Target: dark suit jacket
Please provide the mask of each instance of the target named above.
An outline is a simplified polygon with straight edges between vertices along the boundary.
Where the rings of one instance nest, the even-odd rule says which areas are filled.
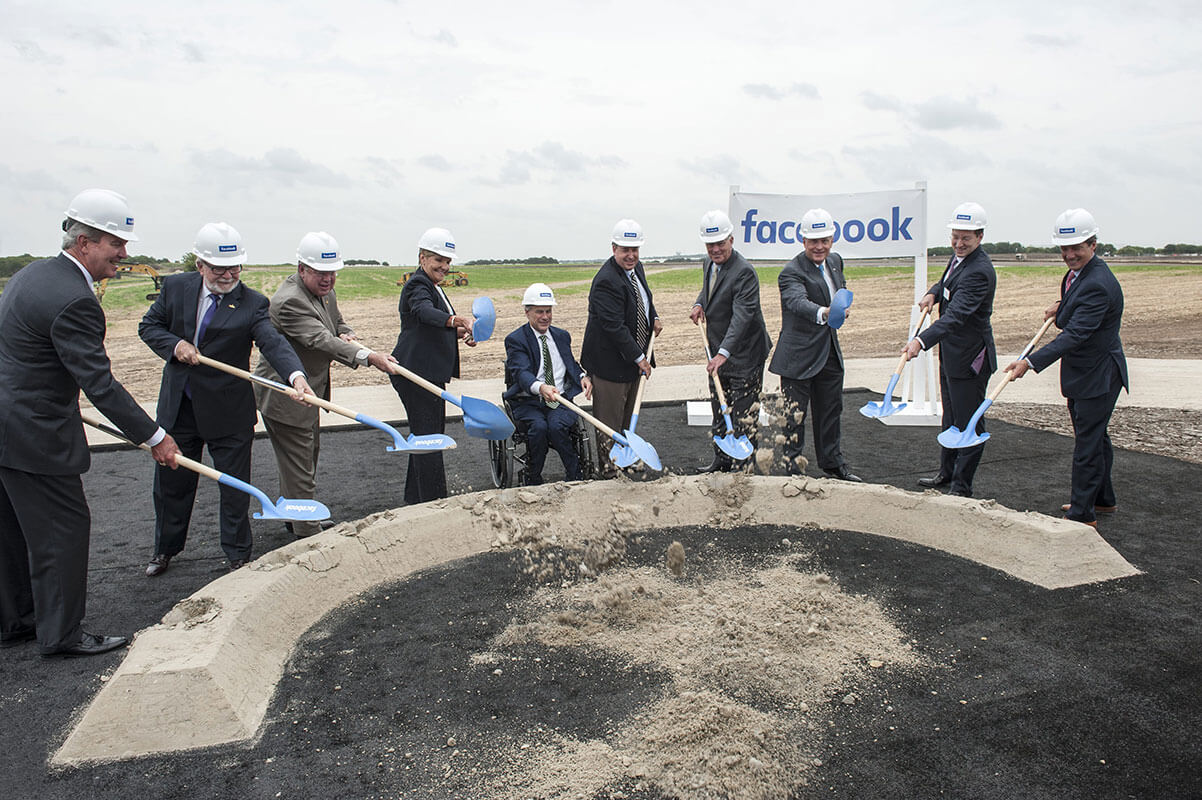
[[[404,285],[398,305],[401,322],[401,329],[392,354],[398,363],[430,381],[443,386],[452,378],[459,376],[458,338],[455,329],[445,326],[453,311],[428,275],[418,268]]]
[[[190,366],[176,360],[173,354],[175,346],[181,339],[191,342],[197,327],[197,313],[203,278],[197,271],[164,278],[161,293],[145,314],[139,326],[139,335],[150,348],[165,360],[157,410],[158,423],[170,431],[177,417],[186,382],[190,386],[198,433],[204,439],[224,437],[253,427],[258,418],[250,382],[207,366]],[[286,340],[270,322],[268,298],[239,282],[232,291],[224,296],[199,345],[201,354],[247,371],[252,344],[256,344],[277,373],[286,377],[303,369],[302,363]]]
[[[33,262],[16,273],[0,295],[0,466],[35,474],[52,475],[78,475],[89,470],[90,458],[78,405],[81,389],[94,406],[135,442],[145,442],[158,427],[114,377],[104,345],[107,321],[88,280],[71,259],[61,253],[58,257]]]
[[[345,322],[339,310],[335,290],[322,297],[317,297],[307,290],[296,272],[287,277],[270,301],[270,318],[273,324],[285,337],[301,361],[309,383],[315,394],[326,400],[330,399],[330,363],[334,360],[356,369],[355,357],[363,345],[342,340],[339,335],[354,332]],[[262,416],[296,427],[307,427],[318,422],[319,408],[301,404],[282,394],[266,387],[255,385],[253,389]],[[258,365],[256,374],[274,381],[287,383],[286,376],[281,377],[264,358]]]
[[[1111,363],[1116,367],[1123,387],[1129,389],[1127,366],[1119,334],[1124,302],[1120,284],[1104,261],[1095,255],[1080,271],[1071,288],[1065,291],[1068,274],[1062,279],[1060,304],[1054,322],[1062,331],[1056,338],[1027,357],[1037,373],[1057,360],[1061,359],[1061,391],[1066,398],[1086,399],[1100,396],[1110,391],[1112,378]]]
[[[543,380],[543,375],[538,370],[541,358],[541,345],[537,336],[529,324],[525,324],[505,337],[506,358],[505,371],[507,388],[503,396],[513,404],[538,403],[539,398],[529,393],[529,386],[537,380]],[[583,373],[580,366],[572,355],[570,334],[566,330],[552,326],[547,330],[565,365],[565,386],[559,387],[561,394],[570,400],[583,391],[582,382]]]
[[[946,376],[955,379],[970,379],[981,374],[992,375],[997,369],[997,361],[990,319],[996,286],[996,274],[990,258],[981,247],[977,247],[953,271],[949,279],[946,268],[943,275],[927,292],[937,298],[939,318],[919,335],[925,350],[939,343],[941,366]],[[984,349],[985,355],[979,371],[974,371],[971,366]]]
[[[611,257],[602,266],[592,281],[588,301],[588,318],[582,345],[581,363],[588,373],[609,381],[627,383],[637,380],[639,373],[636,363],[641,352],[635,338],[637,330],[637,302],[626,271]],[[652,321],[657,317],[652,296],[646,280],[643,264],[639,262],[634,269],[637,279],[646,291],[650,307],[648,311]]]
[[[782,329],[769,368],[769,372],[795,380],[804,380],[813,377],[823,368],[833,351],[841,368],[843,361],[836,331],[827,325],[816,323],[817,311],[823,307],[829,307],[832,297],[818,267],[801,252],[783,268],[778,278],[782,310]],[[842,257],[831,251],[825,261],[836,291],[845,287]]]
[[[760,375],[772,345],[761,310],[759,280],[755,270],[736,250],[721,268],[711,294],[712,259],[703,258],[703,284],[695,304],[701,306],[705,314],[711,356],[717,355],[720,349],[726,349],[730,355],[719,371],[720,375],[739,378]]]

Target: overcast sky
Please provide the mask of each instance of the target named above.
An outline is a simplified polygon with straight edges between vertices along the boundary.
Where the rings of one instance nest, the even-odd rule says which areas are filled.
[[[397,0],[82,3],[71,0],[0,0],[0,68],[4,118],[0,133],[0,254],[55,252],[66,202],[84,187],[113,188],[129,197],[142,241],[131,252],[162,256],[184,254],[203,223],[226,220],[241,231],[252,263],[289,262],[304,232],[325,229],[339,239],[346,257],[414,263],[419,233],[431,225],[451,228],[463,258],[551,255],[561,259],[604,257],[614,221],[633,216],[646,228],[645,255],[700,251],[696,225],[706,209],[726,208],[730,184],[748,191],[811,194],[903,189],[928,181],[930,243],[943,243],[946,216],[963,199],[982,203],[990,216],[986,238],[1047,245],[1053,220],[1067,206],[1085,206],[1096,215],[1104,242],[1154,244],[1202,240],[1202,9],[1197,0],[962,3],[883,0],[820,4],[765,0],[733,2],[412,2]]]

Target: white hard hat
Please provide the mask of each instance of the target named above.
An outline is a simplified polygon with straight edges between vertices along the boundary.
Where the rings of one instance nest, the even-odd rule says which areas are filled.
[[[196,235],[193,252],[198,258],[213,266],[225,267],[245,264],[247,258],[240,234],[234,227],[224,222],[205,224]]]
[[[298,261],[314,269],[321,271],[338,271],[344,266],[341,256],[341,252],[337,242],[329,233],[323,232],[309,232],[303,237],[298,246],[297,255]]]
[[[984,230],[986,226],[986,213],[982,206],[974,202],[966,202],[957,206],[947,224],[947,228],[953,230]]]
[[[701,239],[705,244],[725,241],[733,233],[733,226],[727,214],[720,210],[712,210],[702,216],[699,230]]]
[[[523,296],[522,303],[525,306],[554,306],[557,304],[552,290],[546,283],[534,283],[527,288]]]
[[[1087,210],[1080,208],[1066,210],[1059,215],[1054,226],[1052,238],[1054,243],[1061,246],[1079,244],[1097,235],[1098,227],[1094,218]]]
[[[824,209],[816,208],[808,211],[803,215],[800,226],[803,238],[810,239],[833,238],[835,234],[835,224],[832,215]]]
[[[450,231],[444,228],[430,228],[423,233],[418,242],[418,247],[448,258],[454,258],[456,254],[455,240]]]
[[[125,241],[138,241],[138,237],[133,233],[134,218],[125,197],[113,191],[104,189],[89,189],[81,192],[74,197],[65,213],[66,218],[83,223],[103,232],[109,233]]]
[[[614,244],[629,247],[640,247],[644,242],[644,237],[641,225],[633,219],[621,219],[615,224],[611,239]]]

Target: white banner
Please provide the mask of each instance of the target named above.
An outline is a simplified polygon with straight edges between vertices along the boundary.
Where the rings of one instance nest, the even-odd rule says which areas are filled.
[[[799,223],[805,212],[813,208],[824,208],[834,217],[836,228],[832,250],[849,259],[893,257],[926,257],[925,186],[915,189],[864,193],[821,195],[790,195],[745,193],[732,186],[729,215],[734,225],[735,248],[746,258],[788,260],[802,251]]]

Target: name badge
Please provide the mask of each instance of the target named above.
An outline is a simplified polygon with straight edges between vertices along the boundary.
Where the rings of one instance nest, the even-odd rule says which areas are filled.
[[[943,299],[946,301],[950,300],[950,292],[948,288],[944,286],[943,291]]]

